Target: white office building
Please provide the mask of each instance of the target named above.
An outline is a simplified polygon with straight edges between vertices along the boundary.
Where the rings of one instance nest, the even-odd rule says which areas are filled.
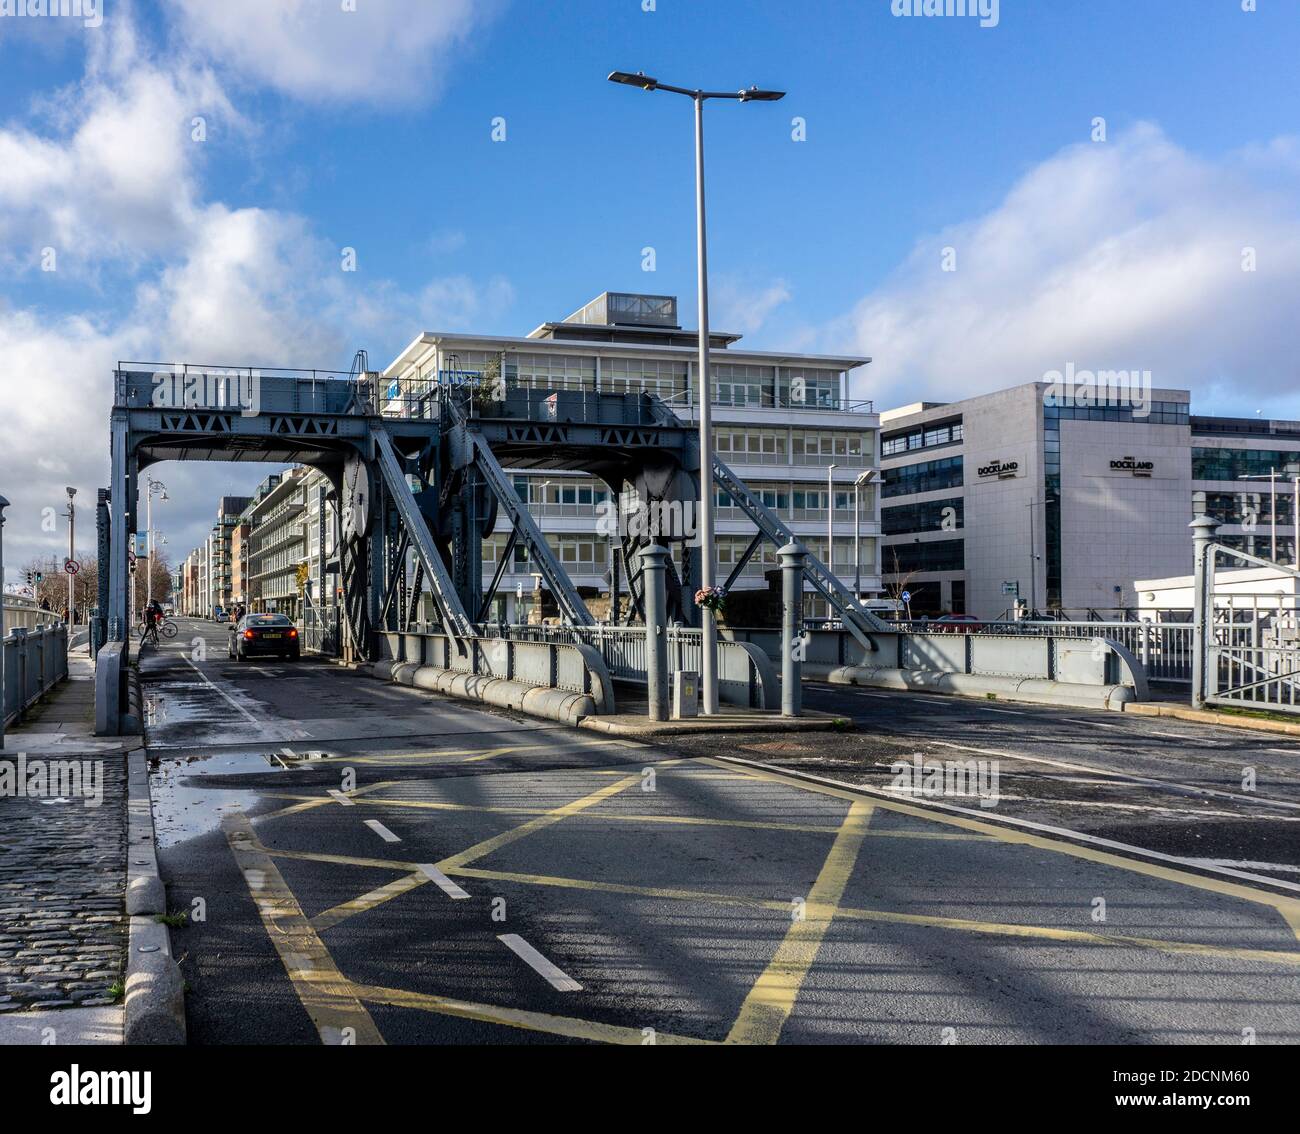
[[[854,563],[854,480],[876,463],[879,419],[871,404],[849,399],[849,374],[870,359],[743,350],[734,346],[740,336],[714,330],[710,333],[715,450],[816,555],[826,561],[829,538],[835,539],[833,570],[851,586],[859,576],[863,596],[879,595],[878,514],[874,484],[858,490],[860,563]],[[423,333],[382,372],[386,393],[408,411],[441,382],[503,377],[507,385],[550,390],[647,391],[663,398],[687,421],[695,421],[697,335],[678,326],[675,297],[606,292],[562,321],[544,323],[525,337],[438,332]],[[609,540],[596,531],[599,505],[609,497],[607,484],[578,471],[507,470],[577,589],[599,619],[609,615]],[[534,597],[538,579],[520,545],[503,575],[493,616],[517,622],[537,613]],[[756,530],[725,494],[718,494],[716,581],[725,582],[745,552]],[[770,543],[754,554],[737,578],[732,591],[766,589],[765,573],[780,567]],[[510,522],[502,515],[484,550],[484,579],[490,580],[506,544]],[[825,614],[823,599],[809,594],[805,609],[810,615]],[[828,532],[828,505],[834,508],[832,532]]]
[[[1268,558],[1274,545],[1282,562],[1294,562],[1293,478],[1300,475],[1300,423],[1190,416],[1190,393],[1181,389],[1153,389],[1114,396],[1079,396],[1047,382],[1035,382],[952,403],[917,403],[881,413],[883,568],[887,592],[908,591],[912,615],[958,612],[991,619],[1022,605],[1028,610],[1110,614],[1138,608],[1135,580],[1181,576],[1191,569],[1191,518],[1202,510],[1225,522],[1219,539]]]

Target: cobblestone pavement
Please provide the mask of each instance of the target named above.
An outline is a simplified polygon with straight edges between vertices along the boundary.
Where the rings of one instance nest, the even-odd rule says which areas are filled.
[[[0,1012],[76,1005],[93,1006],[113,1003],[110,988],[121,979],[127,930],[124,908],[126,840],[126,769],[123,755],[83,756],[70,752],[27,757],[28,768],[38,761],[83,760],[102,769],[103,798],[101,806],[86,807],[84,800],[6,795],[0,798]],[[17,774],[17,756],[0,755],[0,777]]]

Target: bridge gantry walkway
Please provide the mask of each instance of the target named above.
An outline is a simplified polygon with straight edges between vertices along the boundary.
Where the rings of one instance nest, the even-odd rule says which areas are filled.
[[[331,483],[336,552],[328,573],[337,572],[341,593],[339,652],[354,660],[374,660],[377,634],[411,626],[427,588],[439,623],[458,641],[472,635],[483,620],[516,544],[523,544],[534,570],[543,577],[566,622],[579,627],[595,621],[504,468],[585,471],[605,482],[619,508],[610,531],[626,573],[632,611],[643,611],[639,551],[653,541],[669,544],[669,618],[698,625],[693,596],[701,577],[692,524],[666,531],[623,523],[625,501],[649,514],[688,516],[698,499],[699,449],[694,429],[654,395],[444,383],[418,392],[384,389],[361,351],[349,372],[134,363],[120,363],[115,373],[111,429],[112,482],[100,500],[100,639],[110,646],[97,686],[100,731],[116,734],[129,710],[125,667],[130,653],[129,564],[140,471],[160,461],[256,461],[317,467]],[[805,576],[860,642],[874,650],[871,634],[888,631],[823,564],[809,554]],[[711,478],[747,515],[758,530],[734,577],[765,538],[779,547],[793,540],[792,533],[724,463],[715,459]],[[483,585],[482,542],[491,536],[499,511],[510,520],[509,544],[487,589]]]

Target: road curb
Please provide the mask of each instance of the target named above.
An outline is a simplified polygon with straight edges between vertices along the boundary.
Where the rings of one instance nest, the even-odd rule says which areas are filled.
[[[1135,695],[1132,687],[1118,684],[1090,685],[1027,677],[953,673],[927,670],[908,670],[892,667],[856,665],[834,668],[825,679],[828,684],[863,686],[894,691],[946,695],[963,698],[1101,710],[1120,711]]]
[[[1199,710],[1186,707],[1147,702],[1143,703],[1128,703],[1123,710],[1129,714],[1185,720],[1190,722],[1255,731],[1300,736],[1300,724],[1224,714],[1211,710]]]
[[[128,829],[126,911],[130,918],[125,984],[124,1043],[129,1044],[182,1044],[186,1043],[183,981],[173,956],[168,927],[155,918],[166,913],[166,893],[158,867],[146,753],[141,749],[128,753]]]
[[[760,731],[766,733],[819,732],[845,728],[845,717],[830,714],[787,718],[763,715],[752,719],[714,720],[710,716],[659,722],[640,720],[623,722],[590,715],[578,722],[577,727],[612,735],[640,738],[655,738],[707,734]]]

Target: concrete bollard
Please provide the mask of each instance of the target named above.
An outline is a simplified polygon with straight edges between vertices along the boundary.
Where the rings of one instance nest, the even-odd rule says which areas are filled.
[[[782,674],[781,693],[783,717],[796,717],[802,714],[802,593],[804,565],[807,553],[803,546],[794,541],[781,547],[777,553],[782,565]]]
[[[649,719],[653,721],[669,720],[668,669],[666,611],[665,563],[668,553],[663,546],[651,544],[640,552],[644,575],[644,597],[646,628],[646,665],[649,712]]]

